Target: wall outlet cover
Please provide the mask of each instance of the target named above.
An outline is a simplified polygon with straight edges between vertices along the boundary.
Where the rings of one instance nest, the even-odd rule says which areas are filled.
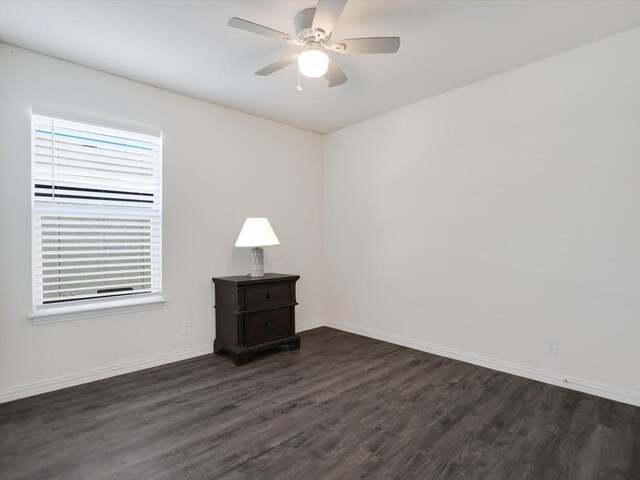
[[[181,333],[183,336],[190,335],[191,335],[191,321],[184,321],[182,322],[181,323]]]
[[[558,353],[558,341],[557,337],[546,337],[545,342],[545,353],[553,355],[557,355]]]

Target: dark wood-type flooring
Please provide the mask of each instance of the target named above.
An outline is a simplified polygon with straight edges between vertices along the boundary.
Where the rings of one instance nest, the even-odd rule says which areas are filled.
[[[262,479],[519,479],[640,480],[640,409],[631,406],[327,328],[302,333],[302,350],[265,354],[246,366],[236,367],[228,358],[209,355],[0,405],[0,477],[4,479]]]

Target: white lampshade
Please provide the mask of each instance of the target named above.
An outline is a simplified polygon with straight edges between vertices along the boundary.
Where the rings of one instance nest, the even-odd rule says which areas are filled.
[[[235,245],[237,247],[257,247],[279,245],[280,243],[267,218],[247,218],[237,239]]]
[[[326,53],[316,49],[308,49],[301,53],[298,58],[298,65],[300,73],[305,76],[311,78],[317,78],[326,74],[328,70],[329,58]]]

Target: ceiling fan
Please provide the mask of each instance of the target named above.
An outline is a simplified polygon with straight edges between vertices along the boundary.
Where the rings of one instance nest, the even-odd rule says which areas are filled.
[[[335,52],[341,54],[359,54],[396,53],[400,45],[400,37],[376,37],[345,39],[335,43],[331,43],[331,34],[348,0],[319,0],[316,8],[310,8],[303,10],[296,15],[294,22],[296,37],[243,19],[232,17],[227,25],[278,40],[303,47],[300,53],[283,58],[255,72],[256,75],[267,76],[293,63],[297,60],[299,72],[306,77],[317,78],[324,76],[329,87],[333,87],[344,84],[348,79],[336,61],[328,56],[326,52]]]

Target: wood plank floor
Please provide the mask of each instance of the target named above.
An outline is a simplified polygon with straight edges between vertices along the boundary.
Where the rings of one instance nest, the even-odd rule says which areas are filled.
[[[0,405],[0,478],[7,479],[355,479],[519,479],[640,480],[640,409],[619,403],[327,328],[303,332],[301,351],[265,354],[246,366],[237,367],[227,358],[210,355]]]

